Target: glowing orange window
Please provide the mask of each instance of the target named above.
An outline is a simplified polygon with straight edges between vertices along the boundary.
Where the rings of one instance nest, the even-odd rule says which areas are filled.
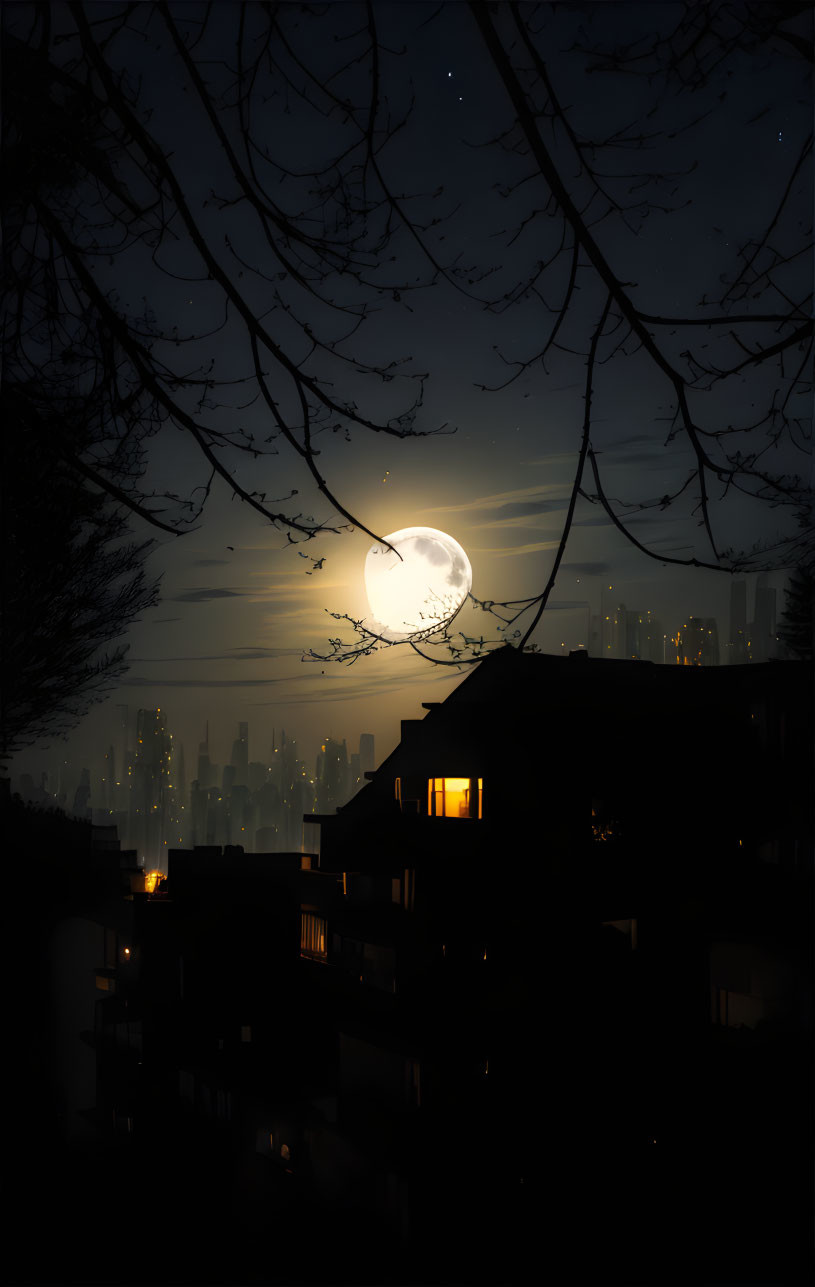
[[[429,778],[428,783],[428,816],[437,816],[467,818],[482,818],[482,793],[483,779],[445,777],[443,778]]]
[[[327,959],[326,943],[327,923],[324,918],[305,912],[301,912],[301,955],[319,959]]]

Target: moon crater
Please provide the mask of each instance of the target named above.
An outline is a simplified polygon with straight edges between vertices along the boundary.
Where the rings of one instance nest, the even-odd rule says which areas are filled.
[[[439,530],[425,527],[409,527],[384,537],[387,544],[375,543],[368,551],[364,571],[365,586],[373,621],[367,624],[373,632],[392,642],[425,637],[438,632],[453,619],[467,598],[472,584],[472,569],[465,551],[454,538]]]

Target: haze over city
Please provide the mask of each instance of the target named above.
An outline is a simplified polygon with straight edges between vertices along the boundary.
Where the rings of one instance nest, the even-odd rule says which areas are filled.
[[[13,889],[7,941],[21,978],[6,992],[5,1273],[11,1282],[225,1287],[498,1287],[808,1287],[814,1280],[815,537],[812,435],[813,6],[796,0],[606,3],[347,0],[341,4],[22,0],[0,6],[3,63],[2,600],[0,823]]]
[[[239,696],[228,680],[216,701],[206,681],[191,681],[196,697],[191,704],[184,689],[169,685],[171,706],[143,707],[137,685],[124,685],[117,696],[131,698],[131,703],[109,699],[69,741],[18,758],[12,784],[25,799],[42,806],[58,805],[75,816],[117,827],[124,848],[132,848],[148,867],[166,868],[166,848],[194,844],[240,844],[248,851],[286,851],[302,847],[302,814],[324,812],[342,805],[365,784],[365,775],[397,744],[401,718],[415,718],[424,699],[441,700],[461,679],[461,671],[432,673],[419,661],[413,680],[388,678],[374,703],[336,695],[333,703],[305,697],[259,705]],[[655,612],[624,605],[619,587],[603,583],[596,603],[575,603],[557,613],[562,639],[543,650],[563,654],[582,648],[595,657],[638,660],[660,665],[738,665],[784,657],[786,649],[776,635],[778,594],[765,574],[728,583],[729,601],[725,621],[691,614],[669,627]],[[342,725],[340,719],[357,720],[366,713],[378,734]],[[152,815],[155,823],[147,835],[145,819]],[[219,712],[218,724],[208,716],[213,708]]]

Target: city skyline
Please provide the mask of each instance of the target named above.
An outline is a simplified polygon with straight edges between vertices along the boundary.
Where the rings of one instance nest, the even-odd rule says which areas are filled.
[[[252,747],[249,743],[250,720],[235,719],[210,740],[210,719],[204,716],[203,737],[191,745],[170,731],[171,713],[165,708],[135,708],[108,702],[109,745],[98,743],[81,764],[74,755],[42,756],[37,766],[14,773],[11,785],[33,803],[60,805],[73,815],[116,826],[123,848],[137,850],[139,861],[163,868],[163,851],[174,845],[218,844],[243,845],[247,852],[298,851],[303,843],[301,817],[304,812],[325,812],[346,803],[365,782],[365,772],[373,770],[375,734],[360,732],[360,751],[349,751],[346,737],[323,732],[317,742],[301,740],[290,730],[252,723]],[[669,631],[654,613],[626,606],[621,597],[625,589],[610,582],[600,592],[597,612],[584,613],[589,644],[576,643],[595,658],[648,661],[661,665],[739,665],[785,655],[776,637],[776,591],[760,573],[751,587],[745,579],[732,579],[728,615],[721,628],[716,618],[688,616]],[[333,755],[337,774],[333,789],[327,790],[325,774]],[[383,741],[384,755],[393,748]],[[571,651],[562,640],[560,652]]]
[[[144,314],[166,369],[178,371],[179,410],[139,444],[144,472],[125,482],[143,498],[128,519],[135,541],[153,540],[143,565],[161,598],[126,629],[127,668],[108,700],[146,708],[170,706],[185,745],[198,740],[202,706],[215,726],[239,718],[296,723],[306,741],[337,728],[359,723],[393,746],[403,710],[452,683],[405,646],[387,649],[347,667],[318,659],[369,613],[362,574],[372,536],[425,524],[448,532],[467,553],[480,603],[537,599],[551,575],[565,527],[569,541],[532,643],[552,653],[587,644],[584,601],[594,604],[603,584],[622,585],[627,609],[653,613],[673,635],[689,615],[725,621],[731,567],[769,567],[777,594],[807,546],[789,504],[774,505],[744,462],[770,460],[804,505],[809,462],[807,368],[777,352],[779,325],[793,354],[806,349],[811,321],[796,286],[810,253],[801,233],[811,209],[805,69],[792,42],[771,39],[761,59],[737,45],[726,77],[715,69],[687,94],[674,93],[668,73],[659,93],[641,77],[595,70],[583,45],[585,20],[599,49],[671,30],[671,7],[625,8],[544,7],[557,146],[550,155],[572,196],[547,216],[551,177],[530,135],[523,154],[480,145],[513,127],[516,104],[493,56],[494,39],[514,41],[511,9],[500,5],[486,44],[480,8],[447,5],[426,25],[409,6],[382,6],[381,31],[387,49],[410,48],[406,61],[387,54],[387,101],[411,113],[382,154],[384,182],[420,194],[410,212],[434,231],[426,245],[440,272],[400,232],[390,257],[377,257],[370,290],[318,256],[317,279],[339,311],[326,331],[323,311],[280,279],[275,230],[251,227],[237,263],[229,253],[245,230],[206,189],[240,185],[180,51],[192,31],[191,10],[136,8],[105,48],[114,82],[128,68],[138,73],[157,153],[173,154],[195,226],[185,222],[179,243],[190,258],[190,281],[183,285],[139,245],[130,256],[87,256],[138,342]],[[245,329],[270,288],[280,297],[262,323],[270,343],[290,360],[264,387],[304,457],[285,436],[263,394]],[[274,138],[309,156],[335,144],[347,125],[301,104]],[[58,5],[42,53],[58,84],[74,47],[91,48],[67,7]],[[759,243],[783,193],[783,218],[772,226],[793,257],[764,266],[743,302],[746,246]],[[351,9],[329,7],[308,54],[329,61]],[[498,621],[471,601],[453,624],[470,639],[500,639]],[[228,6],[212,11],[200,56],[242,36]],[[30,636],[64,593],[67,631],[73,591],[70,560],[25,630]],[[614,299],[597,346],[589,422],[584,426],[590,341],[610,282]],[[319,340],[303,401],[290,397],[289,378],[306,364],[300,320]],[[109,237],[78,178],[75,217],[106,245]],[[9,42],[27,57],[27,5],[4,10]],[[791,416],[769,455],[755,406]],[[286,217],[310,236],[309,197],[294,181]],[[115,466],[115,442],[81,450],[83,468]],[[677,388],[666,382],[666,365],[680,380],[698,431],[677,423]],[[654,146],[642,149],[624,130],[653,110]],[[545,100],[549,91],[518,46],[518,72]],[[584,134],[611,172],[595,192]],[[16,384],[25,399],[39,386],[24,354]],[[331,386],[348,413],[329,416],[316,391]],[[365,319],[334,355],[335,323],[344,334],[349,311]],[[721,448],[737,462],[721,472],[698,462]],[[19,564],[21,605],[42,578]],[[215,383],[206,390],[182,375],[200,361]],[[634,198],[625,166],[652,166]],[[541,254],[552,257],[542,301],[534,272]],[[292,519],[294,528],[262,511],[274,496]],[[16,87],[26,107],[19,129],[49,97],[28,104],[26,83]],[[745,363],[744,351],[764,342],[774,357]],[[202,460],[190,422],[212,447],[213,459]],[[137,143],[119,155],[126,187]],[[796,301],[775,324],[780,291]],[[457,277],[460,256],[473,265],[471,282]],[[154,23],[163,35],[145,42],[140,24]],[[576,215],[590,201],[599,230]],[[568,314],[549,337],[564,291]],[[21,643],[14,662],[23,676],[29,651]]]
[[[373,1287],[678,1287],[808,1287],[813,1280],[813,517],[812,6],[775,0],[603,4],[357,1],[331,4],[22,0],[0,6],[3,45],[2,612],[0,821],[15,890],[9,945],[22,985],[9,989],[9,1269],[12,1282]]]
[[[11,1156],[24,1178],[13,1194],[22,1211],[36,1192],[59,1236],[20,1250],[35,1271],[20,1281],[60,1281],[66,1263],[87,1262],[87,1237],[110,1279],[122,1254],[120,1221],[97,1221],[99,1185],[112,1171],[138,1203],[160,1183],[161,1228],[128,1250],[127,1277],[146,1282],[347,1282],[407,1284],[539,1283],[542,1236],[551,1277],[568,1285],[703,1282],[807,1284],[812,1280],[812,664],[667,665],[501,649],[468,671],[444,703],[430,701],[344,810],[304,815],[310,833],[304,851],[252,854],[226,842],[169,847],[161,879],[121,848],[114,829],[2,799],[20,883],[12,942],[19,957],[32,953],[39,990],[13,997],[13,1032],[42,1057],[26,1061],[12,1119]],[[146,762],[162,773],[171,758],[163,712],[139,712],[134,722]],[[687,790],[704,727],[717,731],[716,790]],[[233,795],[252,771],[250,728],[239,721],[229,757]],[[196,768],[202,778],[214,771],[205,737]],[[326,791],[336,788],[338,757],[327,757]],[[38,1148],[40,1131],[51,1150],[44,1180]]]
[[[247,852],[300,852],[303,847],[303,813],[330,812],[346,803],[375,768],[375,739],[371,733],[359,733],[357,751],[349,750],[347,739],[326,738],[310,765],[302,757],[306,752],[286,730],[273,731],[271,744],[256,736],[257,758],[250,758],[249,721],[238,721],[230,757],[221,764],[210,757],[209,725],[188,770],[184,744],[174,739],[167,710],[128,709],[120,704],[116,709],[116,741],[95,756],[99,771],[63,759],[55,772],[25,773],[11,783],[27,803],[46,808],[57,807],[71,816],[114,831],[123,850],[135,852],[139,865],[167,872],[167,849],[188,846],[240,846]]]

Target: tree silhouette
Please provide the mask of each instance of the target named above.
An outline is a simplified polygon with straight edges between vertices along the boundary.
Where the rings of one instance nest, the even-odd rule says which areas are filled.
[[[811,450],[812,242],[810,207],[812,133],[799,144],[767,221],[724,259],[716,286],[680,317],[653,311],[645,284],[626,280],[633,250],[649,219],[674,214],[690,203],[696,159],[669,171],[673,141],[700,145],[699,130],[730,92],[729,77],[746,74],[756,56],[785,58],[793,85],[805,90],[812,67],[811,14],[803,5],[770,4],[686,6],[672,30],[603,49],[580,15],[571,52],[583,54],[583,73],[642,79],[649,91],[649,110],[620,128],[599,120],[591,132],[574,124],[580,97],[575,83],[559,88],[545,58],[558,34],[556,7],[472,2],[468,7],[515,118],[487,144],[515,161],[515,173],[500,189],[513,215],[504,230],[506,249],[531,241],[530,270],[505,280],[507,288],[480,299],[498,316],[523,306],[537,318],[541,341],[517,358],[494,346],[509,372],[493,391],[569,357],[584,361],[584,415],[566,517],[550,574],[542,590],[519,601],[472,601],[500,623],[492,638],[443,629],[435,640],[435,659],[461,665],[508,641],[525,648],[546,607],[569,539],[578,497],[603,510],[618,531],[645,556],[664,564],[684,564],[728,573],[794,564],[811,529],[811,485],[795,468],[777,466]],[[691,459],[672,489],[656,498],[610,496],[602,456],[593,439],[590,406],[598,401],[598,367],[634,359],[661,379],[667,401],[653,417],[668,423],[658,434],[666,451],[683,445]],[[750,498],[761,507],[783,507],[799,525],[745,551],[727,547],[717,534],[715,514],[731,496]],[[669,554],[639,537],[631,522],[648,511],[679,510],[684,501],[687,517],[704,531],[705,556]],[[329,652],[313,658],[351,661],[384,645],[361,623],[345,617],[355,627],[353,640],[331,639]],[[454,267],[450,274],[462,290],[466,270]],[[748,125],[764,116],[771,104],[758,106]],[[651,150],[658,153],[658,165],[647,165]]]
[[[812,661],[815,650],[815,559],[810,559],[809,565],[793,569],[785,593],[785,603],[777,630],[778,637],[795,659]]]
[[[65,734],[126,670],[127,643],[105,650],[157,598],[158,586],[148,581],[143,562],[150,543],[129,541],[123,511],[56,450],[50,425],[32,415],[31,405],[12,388],[4,385],[0,401],[4,430],[2,438],[2,640],[0,734],[0,762],[38,739]],[[61,436],[69,432],[64,419],[58,428]]]
[[[708,122],[728,94],[747,94],[755,59],[784,59],[790,102],[807,88],[810,18],[804,6],[767,3],[686,6],[675,22],[623,44],[603,36],[602,10],[473,2],[448,11],[485,58],[496,129],[472,151],[487,197],[496,189],[505,209],[501,261],[462,255],[470,228],[452,189],[412,192],[401,187],[398,141],[410,130],[410,48],[390,48],[382,10],[371,4],[326,7],[124,4],[92,15],[85,5],[5,7],[7,170],[15,197],[9,221],[5,362],[18,387],[35,388],[55,448],[90,481],[155,526],[180,535],[199,519],[215,479],[295,542],[354,526],[381,540],[341,499],[318,459],[324,435],[381,434],[402,437],[445,429],[420,422],[424,377],[402,352],[381,356],[382,321],[411,309],[416,290],[452,292],[495,317],[495,355],[507,373],[484,392],[528,377],[577,376],[586,406],[574,426],[575,470],[559,547],[542,589],[516,602],[479,601],[494,637],[440,631],[435,652],[451,661],[475,660],[498,642],[526,646],[548,602],[580,503],[598,508],[646,558],[725,571],[794,564],[801,531],[745,551],[728,547],[719,515],[735,498],[801,515],[810,494],[792,459],[809,448],[808,402],[812,345],[808,204],[812,136],[797,144],[779,189],[746,238],[722,253],[718,280],[678,316],[663,310],[648,277],[632,281],[653,225],[676,217],[703,190],[694,175]],[[612,449],[596,433],[597,411],[612,394],[609,371],[660,385],[641,425],[675,464],[675,484],[658,495],[614,496],[607,469]],[[189,486],[144,484],[152,440],[174,429],[195,449],[199,472]],[[699,528],[704,544],[684,558],[643,537],[634,520],[667,510]],[[325,519],[302,512],[294,489],[270,500],[278,452],[286,452],[330,510]],[[75,398],[95,410],[91,435],[79,443],[64,436],[60,411]],[[608,108],[623,83],[642,87],[634,119],[620,122]],[[350,644],[332,640],[328,656],[352,659],[382,644],[362,631]],[[173,102],[152,103],[137,68],[173,87]],[[530,349],[515,353],[505,335],[509,317],[520,319]],[[609,93],[580,101],[586,77],[608,78]],[[772,104],[751,102],[747,130]],[[439,19],[417,12],[417,27]]]
[[[298,175],[277,165],[257,141],[253,115],[263,95],[245,92],[272,56],[287,55],[279,20],[263,6],[224,14],[238,56],[236,76],[209,87],[191,52],[202,35],[182,8],[122,5],[98,20],[84,6],[23,5],[3,9],[4,304],[3,313],[4,506],[3,701],[1,754],[4,759],[33,740],[66,732],[126,670],[126,645],[103,651],[158,595],[142,569],[149,542],[127,540],[127,512],[164,532],[181,535],[199,518],[216,477],[293,541],[358,522],[330,490],[317,465],[319,435],[360,428],[401,437],[411,434],[422,385],[383,423],[365,417],[352,396],[361,376],[389,385],[399,375],[400,361],[370,366],[349,352],[346,343],[366,319],[373,278],[393,275],[377,255],[390,237],[381,198],[368,197],[369,135],[341,104],[328,107],[357,140],[345,157]],[[201,108],[205,136],[227,193],[188,194],[191,180],[150,127],[150,108],[126,68],[135,45],[152,40],[158,27],[177,61],[185,89]],[[286,505],[298,490],[276,502],[237,475],[235,459],[254,480],[259,457],[273,465],[281,443],[290,449],[334,511],[325,523]],[[190,439],[203,466],[190,488],[147,486],[152,440],[173,427]],[[244,205],[255,221],[256,264],[243,265],[233,214],[235,205]],[[194,288],[204,293],[212,324],[187,331],[179,323],[179,309]],[[333,231],[313,227],[314,184],[332,210]],[[228,371],[210,355],[236,337],[241,346],[237,369]],[[254,402],[263,407],[260,432],[240,425]],[[329,285],[339,276],[352,283],[341,301],[330,298]],[[331,391],[334,370],[351,374],[340,398]],[[282,205],[282,179],[289,179],[291,211]],[[136,282],[152,292],[129,304]],[[259,287],[273,307],[257,307]]]
[[[270,155],[265,140],[265,92],[288,96],[299,56],[290,48],[284,24],[297,25],[298,11],[264,5],[195,10],[161,4],[125,5],[92,22],[84,4],[5,9],[6,165],[12,199],[7,250],[9,289],[5,336],[7,369],[19,383],[37,382],[41,397],[63,403],[77,386],[92,386],[96,407],[92,461],[81,457],[98,485],[154,526],[179,535],[198,519],[216,477],[271,524],[300,539],[361,524],[333,493],[317,464],[319,435],[363,430],[400,437],[412,435],[422,385],[387,418],[365,416],[354,396],[367,377],[378,386],[399,379],[403,358],[373,364],[351,350],[352,339],[366,321],[374,293],[408,291],[384,254],[391,237],[392,202],[376,188],[376,149],[381,143],[375,98],[359,121],[349,105],[327,90],[299,93],[300,129],[321,125],[335,140],[327,160],[295,166]],[[172,69],[196,110],[194,144],[207,155],[208,190],[160,138],[137,78],[126,70],[134,52],[147,64],[161,48],[172,53]],[[197,487],[146,492],[142,479],[146,446],[154,434],[179,429],[196,447],[202,467]],[[271,466],[282,445],[291,452],[334,513],[323,522],[287,505],[299,489],[275,501],[253,485],[259,460]],[[328,82],[335,82],[370,52],[342,48]],[[212,39],[218,52],[228,40],[235,65],[212,66]],[[127,299],[139,282],[151,291],[134,304]],[[193,304],[198,326],[181,324]],[[234,346],[231,360],[213,356]]]

